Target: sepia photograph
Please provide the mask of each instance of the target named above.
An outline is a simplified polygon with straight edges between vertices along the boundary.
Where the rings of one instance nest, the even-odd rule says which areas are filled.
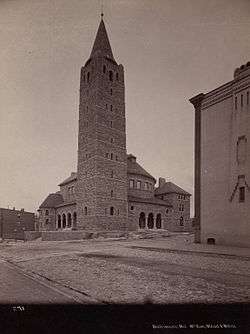
[[[27,325],[33,333],[37,327],[44,333],[68,330],[83,333],[97,332],[162,333],[190,332],[249,333],[250,289],[250,0],[0,0],[0,235],[0,333],[24,332]]]

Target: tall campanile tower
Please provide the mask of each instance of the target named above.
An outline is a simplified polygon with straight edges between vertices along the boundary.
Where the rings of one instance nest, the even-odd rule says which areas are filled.
[[[101,19],[90,57],[81,69],[80,86],[78,153],[77,204],[78,228],[101,230],[126,230],[128,225],[127,182],[126,128],[125,121],[125,97],[124,74],[123,66],[117,64],[114,58],[103,19]]]

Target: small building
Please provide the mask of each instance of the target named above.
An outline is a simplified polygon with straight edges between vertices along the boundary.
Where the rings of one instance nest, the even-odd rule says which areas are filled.
[[[235,69],[233,80],[205,94],[202,93],[190,99],[195,109],[195,216],[196,242],[211,243],[249,247],[250,243],[250,152],[249,144],[250,140],[250,62]]]
[[[24,211],[24,209],[18,210],[14,208],[12,209],[0,208],[0,237],[3,239],[24,239],[24,232],[27,231],[34,231],[35,229],[35,217],[34,213]]]

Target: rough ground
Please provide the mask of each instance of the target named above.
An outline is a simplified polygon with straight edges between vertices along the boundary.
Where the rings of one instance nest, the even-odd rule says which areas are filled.
[[[231,249],[227,247],[192,245],[192,235],[171,235],[171,237],[146,240],[107,240],[103,241],[93,240],[62,242],[45,242],[37,241],[24,243],[20,242],[14,243],[0,243],[0,253],[3,258],[19,266],[27,271],[35,273],[61,284],[83,292],[93,298],[96,302],[107,303],[138,303],[149,301],[156,303],[209,302],[225,303],[230,302],[250,302],[250,251],[243,249]]]

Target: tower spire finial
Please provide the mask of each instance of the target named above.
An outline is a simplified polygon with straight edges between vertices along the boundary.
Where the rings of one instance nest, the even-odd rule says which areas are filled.
[[[103,2],[102,0],[101,7],[101,18],[102,20],[104,15],[103,10]]]

